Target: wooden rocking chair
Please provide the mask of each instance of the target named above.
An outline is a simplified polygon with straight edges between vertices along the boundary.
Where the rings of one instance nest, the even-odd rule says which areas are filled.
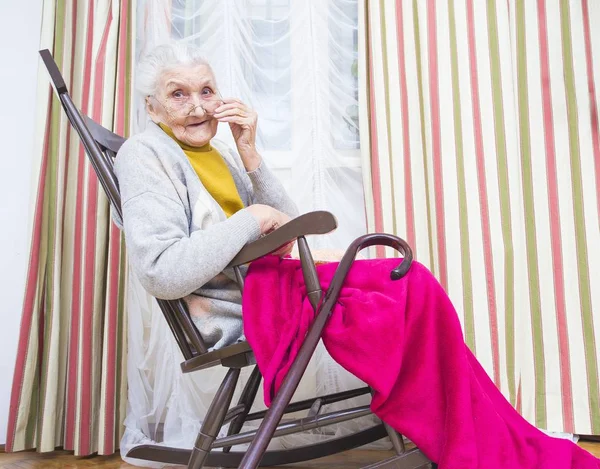
[[[400,251],[405,258],[391,274],[392,279],[400,279],[407,273],[412,261],[412,250],[401,238],[386,234],[371,234],[360,237],[350,246],[339,265],[328,292],[322,293],[313,261],[305,236],[329,233],[337,227],[336,219],[328,212],[319,211],[300,216],[266,236],[244,247],[229,264],[234,269],[239,287],[243,290],[243,280],[239,266],[266,255],[293,240],[297,240],[308,295],[317,315],[292,367],[269,409],[265,411],[250,413],[262,377],[247,341],[210,352],[191,319],[183,300],[157,300],[184,358],[181,367],[183,374],[219,365],[226,367],[228,371],[217,392],[204,419],[193,449],[175,448],[157,445],[140,445],[127,452],[129,457],[165,463],[186,465],[192,469],[207,467],[252,468],[293,463],[322,457],[358,447],[389,436],[397,453],[394,457],[368,466],[368,468],[424,469],[432,464],[418,449],[406,450],[401,436],[384,423],[341,437],[315,444],[286,450],[266,451],[271,438],[317,428],[370,415],[369,405],[331,412],[321,413],[323,406],[370,393],[369,386],[357,389],[290,403],[292,397],[314,351],[352,263],[360,250],[373,245],[385,245]],[[73,103],[62,75],[48,50],[41,50],[40,54],[50,75],[53,86],[71,124],[78,134],[100,182],[115,212],[122,216],[118,182],[113,170],[113,160],[125,140],[80,113]],[[237,404],[230,406],[241,369],[247,365],[254,368]],[[283,414],[308,410],[306,417],[280,424]],[[240,433],[244,422],[262,420],[257,431]],[[231,451],[231,446],[250,442],[247,452]],[[219,431],[229,422],[228,435],[217,439]]]

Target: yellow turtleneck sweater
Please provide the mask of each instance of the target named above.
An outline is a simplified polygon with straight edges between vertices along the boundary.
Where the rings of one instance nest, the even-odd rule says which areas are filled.
[[[169,127],[161,123],[160,126],[183,150],[202,183],[209,193],[221,207],[227,216],[229,217],[244,207],[233,178],[227,165],[220,153],[216,150],[208,143],[201,147],[193,147],[185,144],[177,139]]]

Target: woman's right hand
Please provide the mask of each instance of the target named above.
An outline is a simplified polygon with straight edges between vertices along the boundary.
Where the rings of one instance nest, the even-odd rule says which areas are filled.
[[[290,221],[290,217],[284,213],[279,211],[272,207],[261,204],[253,204],[246,208],[255,218],[259,224],[261,235],[267,234],[271,232]]]

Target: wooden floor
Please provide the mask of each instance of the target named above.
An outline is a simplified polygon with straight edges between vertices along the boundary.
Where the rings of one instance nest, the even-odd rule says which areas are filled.
[[[77,469],[82,468],[122,469],[135,467],[123,462],[119,456],[78,458],[67,452],[61,451],[52,453],[39,454],[34,452],[26,452],[7,454],[0,451],[0,468],[4,469],[59,468]],[[341,454],[320,459],[311,462],[294,465],[284,466],[297,469],[356,469],[390,456],[391,452],[375,451],[353,450]],[[600,442],[581,442],[580,445],[600,458]],[[172,466],[177,469],[183,466]]]

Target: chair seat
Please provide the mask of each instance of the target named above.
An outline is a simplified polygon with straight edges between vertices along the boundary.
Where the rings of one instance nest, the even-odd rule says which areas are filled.
[[[254,355],[250,346],[246,340],[226,347],[209,352],[197,355],[181,363],[181,368],[183,373],[188,373],[194,371],[211,367],[220,364],[226,367],[235,368],[239,368],[255,364]]]

